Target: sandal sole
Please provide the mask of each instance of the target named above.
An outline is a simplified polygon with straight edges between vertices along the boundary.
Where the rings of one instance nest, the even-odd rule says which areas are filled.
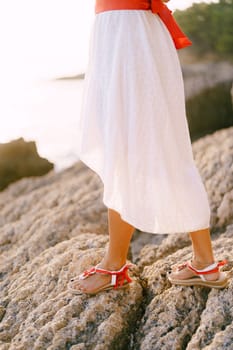
[[[196,277],[189,279],[183,280],[179,280],[173,279],[168,276],[168,280],[172,283],[170,284],[185,286],[196,286],[196,285],[208,287],[213,288],[222,289],[220,288],[225,288],[229,282],[224,272],[220,272],[220,278],[216,281],[204,281],[200,278]]]
[[[112,285],[108,285],[101,288],[100,288],[94,292],[87,292],[81,291],[77,289],[69,287],[67,288],[68,292],[69,292],[76,295],[95,295],[99,293],[99,292],[106,291],[113,289],[114,289],[114,286]],[[128,283],[125,283],[121,286],[119,286],[115,289],[122,289],[128,287],[130,283],[126,282]]]

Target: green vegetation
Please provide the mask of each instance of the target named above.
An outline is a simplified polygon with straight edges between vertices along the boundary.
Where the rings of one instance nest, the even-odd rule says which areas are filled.
[[[220,0],[219,2],[206,4],[207,3],[195,3],[189,8],[183,11],[177,10],[174,15],[185,34],[192,40],[193,44],[190,48],[192,52],[198,55],[198,56],[211,53],[217,56],[232,58],[233,50],[233,0]]]

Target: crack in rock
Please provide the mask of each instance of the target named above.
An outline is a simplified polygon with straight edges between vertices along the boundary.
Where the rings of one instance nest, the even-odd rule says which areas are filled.
[[[230,350],[233,342],[233,286],[232,282],[233,268],[233,227],[232,196],[233,180],[232,176],[233,162],[233,128],[228,128],[204,137],[193,144],[195,158],[208,193],[212,210],[211,228],[216,259],[228,258],[229,262],[224,268],[229,274],[230,282],[228,287],[223,290],[212,290],[202,287],[189,287],[171,286],[167,278],[171,265],[188,260],[191,256],[191,246],[187,233],[174,233],[174,235],[153,235],[136,230],[131,246],[130,259],[136,264],[130,273],[135,279],[126,289],[108,291],[91,297],[86,295],[79,296],[71,295],[67,290],[67,284],[70,278],[80,273],[85,269],[98,263],[103,256],[108,243],[107,209],[102,202],[103,185],[99,177],[81,162],[59,174],[52,172],[40,178],[22,180],[10,186],[0,194],[0,350],[158,350],[197,350],[201,349],[214,350]]]

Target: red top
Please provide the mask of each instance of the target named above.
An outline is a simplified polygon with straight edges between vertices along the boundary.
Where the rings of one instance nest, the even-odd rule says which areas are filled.
[[[176,48],[179,49],[192,45],[192,42],[188,38],[182,31],[173,17],[172,13],[164,3],[160,0],[96,0],[95,13],[98,13],[111,10],[136,9],[146,10],[150,10],[154,13],[158,14],[159,16],[166,26],[170,33],[174,42]]]

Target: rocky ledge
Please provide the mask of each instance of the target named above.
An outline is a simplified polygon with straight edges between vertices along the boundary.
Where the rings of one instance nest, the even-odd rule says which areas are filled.
[[[0,191],[6,188],[9,184],[18,180],[24,177],[37,176],[44,175],[52,169],[54,165],[46,159],[40,157],[37,151],[36,143],[33,141],[26,142],[23,138],[20,138],[7,143],[0,144]]]
[[[93,296],[72,296],[66,288],[69,279],[83,270],[98,262],[103,255],[108,241],[107,229],[107,209],[102,203],[103,187],[100,177],[79,161],[76,165],[60,173],[51,172],[42,177],[21,180],[11,185],[0,194],[0,350],[7,350],[122,350],[130,349],[137,350],[197,349],[219,350],[232,349],[233,339],[233,282],[231,278],[227,289],[217,290],[200,287],[187,287],[171,286],[166,278],[166,274],[171,264],[189,259],[191,255],[191,247],[187,234],[163,235],[153,235],[135,230],[129,258],[135,265],[131,273],[134,278],[128,289],[113,290]],[[208,192],[212,211],[211,228],[214,247],[217,259],[227,258],[230,262],[224,267],[232,278],[233,272],[232,254],[233,249],[233,128],[227,128],[202,138],[193,144],[194,156]]]

